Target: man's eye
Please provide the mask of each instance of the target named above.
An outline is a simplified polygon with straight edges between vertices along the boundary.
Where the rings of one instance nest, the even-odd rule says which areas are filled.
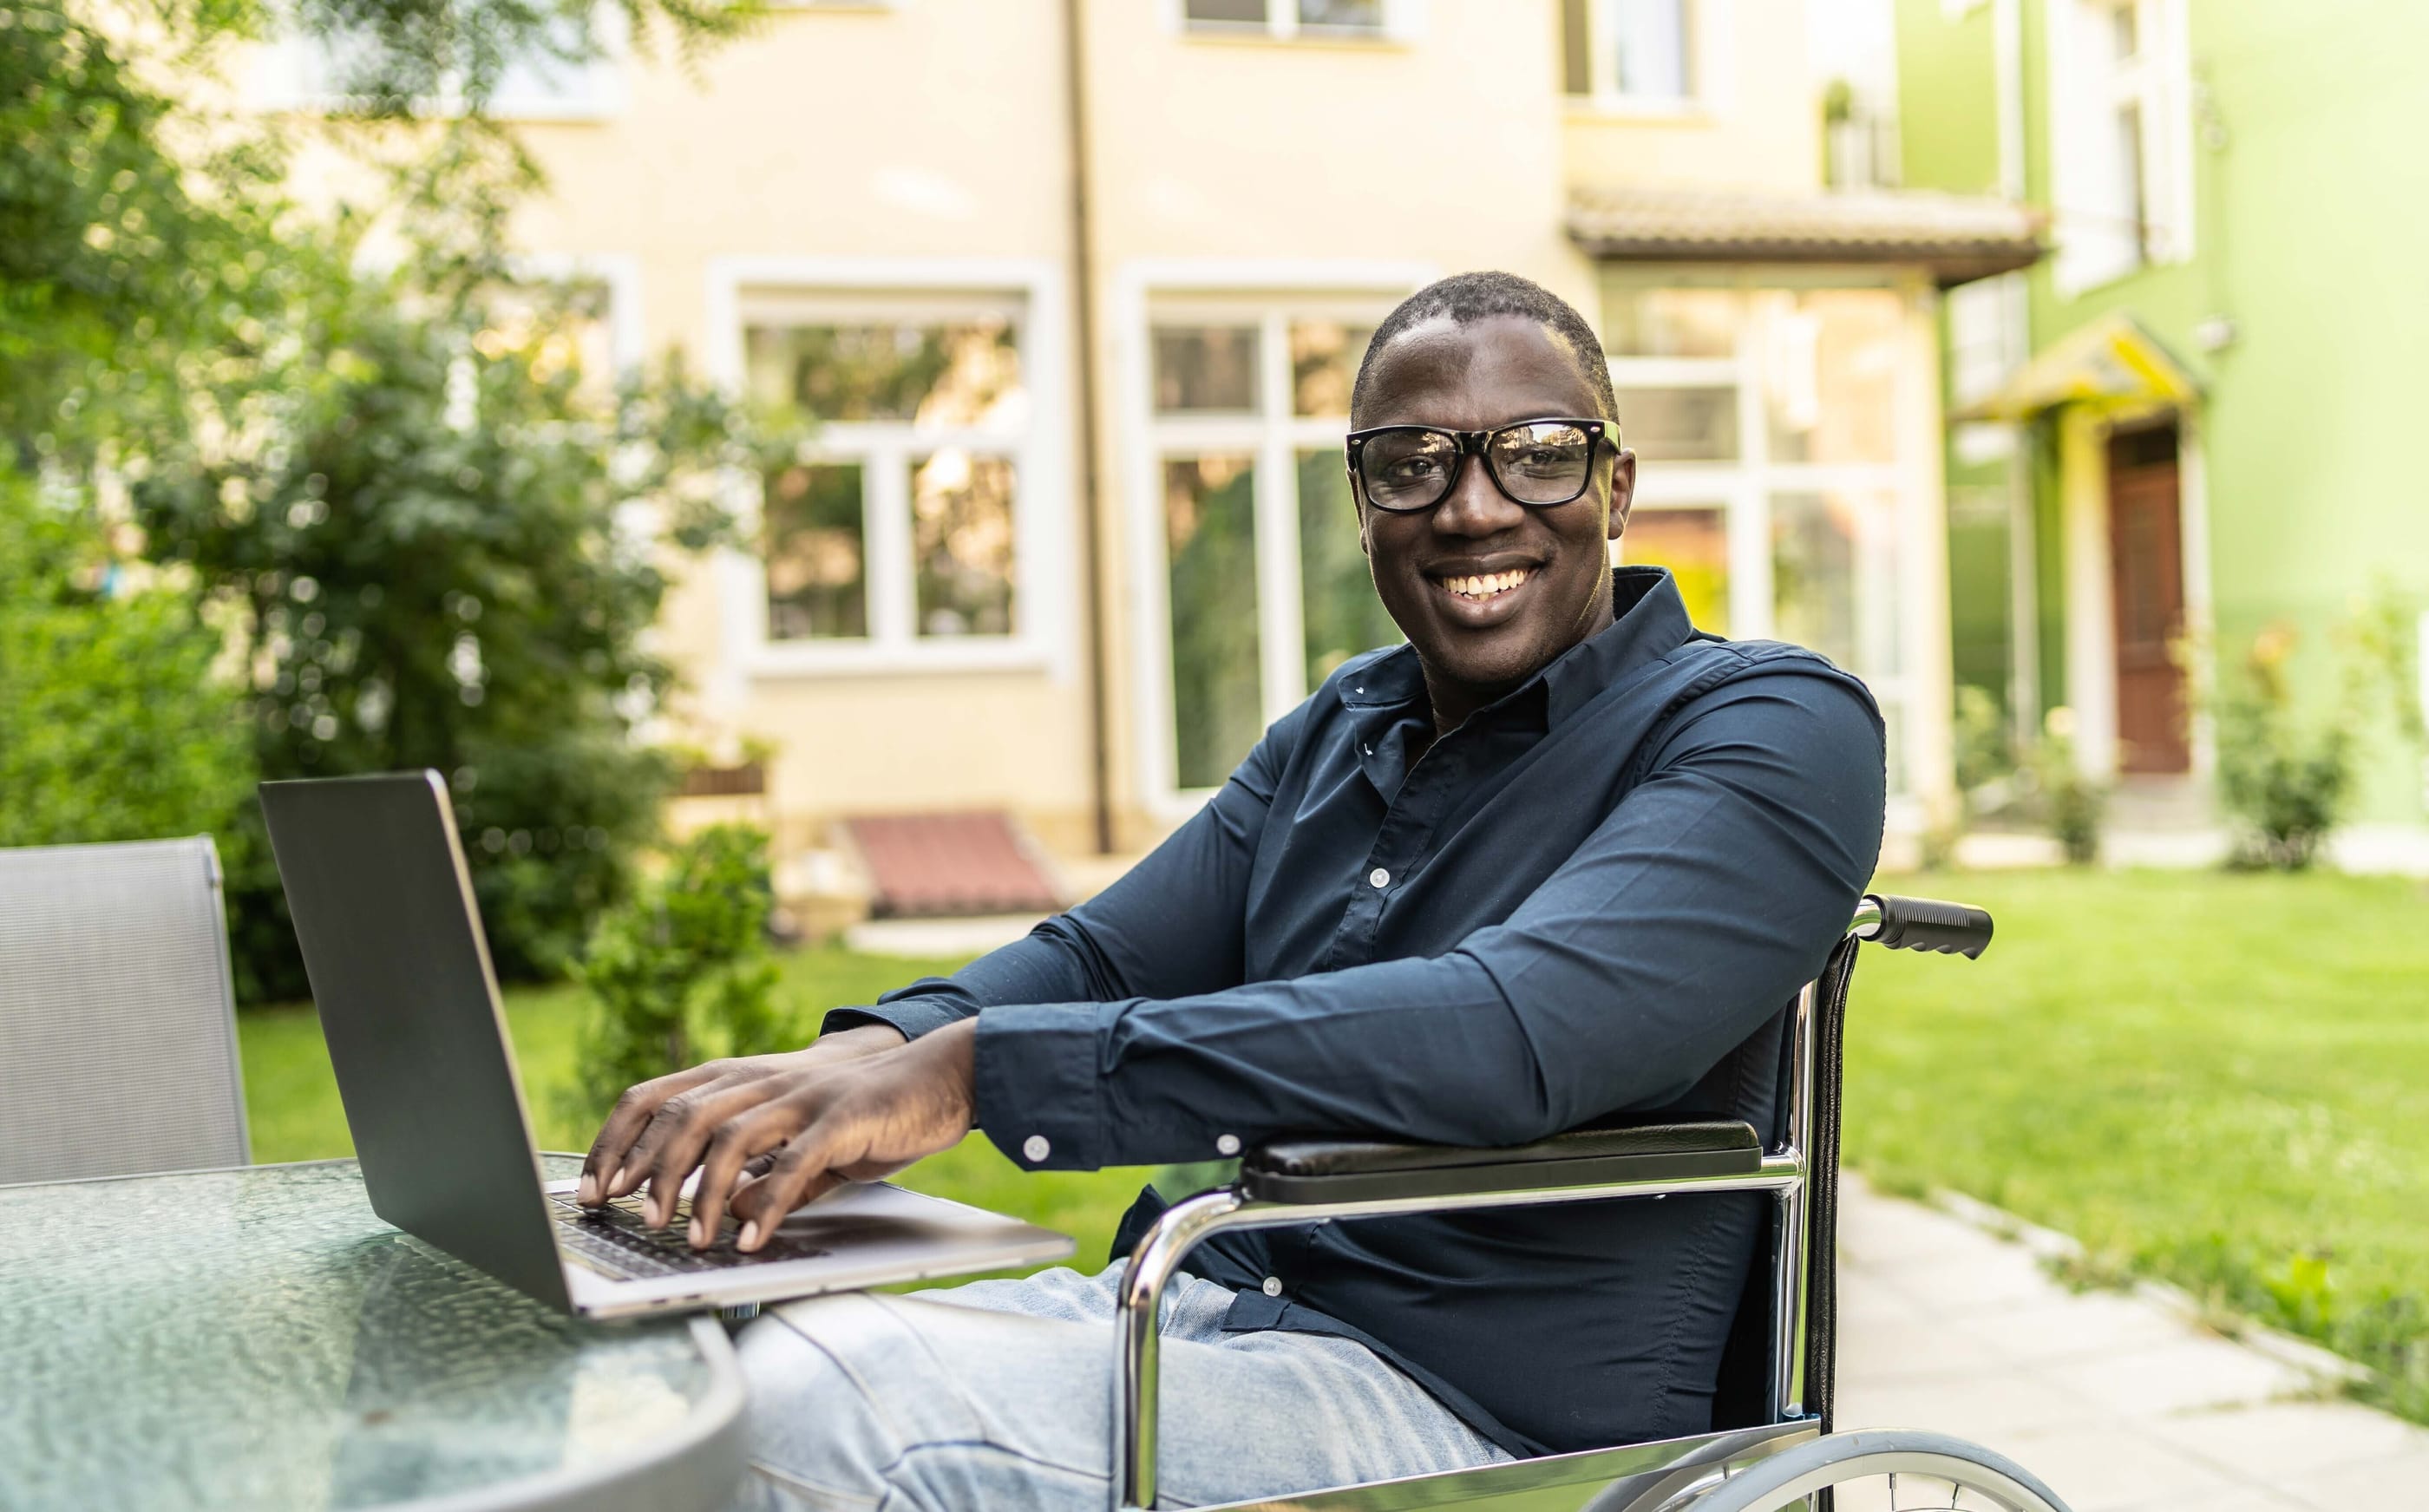
[[[1397,460],[1387,465],[1384,470],[1385,481],[1396,483],[1410,483],[1423,481],[1436,476],[1439,471],[1439,465],[1435,458],[1421,456]]]

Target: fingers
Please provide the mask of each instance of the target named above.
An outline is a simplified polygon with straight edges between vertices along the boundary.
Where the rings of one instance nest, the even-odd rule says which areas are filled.
[[[669,1098],[715,1078],[719,1070],[712,1064],[683,1071],[631,1087],[620,1097],[584,1161],[576,1200],[587,1206],[597,1206],[639,1185],[639,1174],[627,1170],[627,1158],[634,1143]]]
[[[800,1120],[776,1108],[766,1108],[724,1124],[710,1141],[691,1199],[686,1239],[693,1249],[706,1248],[718,1236],[730,1191],[772,1168],[778,1152],[796,1130]]]
[[[651,1189],[643,1218],[653,1227],[664,1226],[671,1218],[683,1184],[711,1142],[734,1121],[768,1101],[782,1089],[774,1078],[760,1077],[738,1081],[714,1081],[679,1093],[666,1101],[625,1159],[627,1178],[637,1184],[645,1175]],[[787,1126],[775,1143],[794,1131]]]
[[[846,1178],[837,1168],[833,1150],[812,1131],[797,1137],[777,1158],[767,1175],[745,1182],[735,1190],[729,1206],[740,1225],[736,1246],[745,1253],[758,1251],[789,1213],[843,1184]]]

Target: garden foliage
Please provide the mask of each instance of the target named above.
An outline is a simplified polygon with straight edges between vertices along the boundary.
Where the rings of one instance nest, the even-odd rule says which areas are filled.
[[[2356,750],[2377,724],[2389,723],[2401,735],[2419,736],[2421,714],[2411,695],[2409,605],[2398,595],[2381,594],[2337,626],[2327,684],[2306,700],[2296,669],[2297,632],[2286,622],[2272,624],[2256,636],[2244,661],[2242,681],[2218,708],[2220,798],[2241,828],[2233,863],[2243,867],[2299,871],[2309,866],[2346,813],[2355,790]]]
[[[305,990],[249,784],[252,780],[433,765],[452,777],[498,964],[510,975],[554,971],[627,880],[624,854],[650,836],[669,764],[633,738],[670,690],[669,669],[641,648],[666,587],[662,545],[698,548],[720,527],[714,485],[746,448],[741,417],[674,368],[615,384],[570,360],[586,315],[575,298],[517,282],[504,250],[507,218],[538,179],[510,137],[482,117],[487,93],[518,58],[590,58],[611,40],[591,7],[486,0],[158,0],[137,14],[47,0],[0,0],[0,766],[10,795],[0,838],[99,839],[222,829],[240,989],[250,1000]],[[347,68],[341,119],[224,115],[201,103],[230,45],[288,28],[335,41]],[[372,198],[306,211],[285,189],[292,137],[318,132],[361,157]],[[617,30],[698,42],[735,31],[746,9],[683,0],[626,0]]]
[[[748,826],[721,825],[704,830],[673,848],[664,873],[643,881],[631,898],[601,918],[577,972],[593,1003],[580,1044],[576,1102],[587,1110],[605,1108],[626,1088],[719,1056],[754,1055],[792,1047],[793,1017],[779,1007],[775,994],[778,971],[765,942],[772,900],[765,834]]]

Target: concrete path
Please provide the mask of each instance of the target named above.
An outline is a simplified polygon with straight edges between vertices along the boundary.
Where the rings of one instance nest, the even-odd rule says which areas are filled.
[[[2077,1512],[2341,1512],[2429,1508],[2429,1431],[2341,1399],[2320,1371],[2334,1359],[2291,1339],[2235,1342],[2203,1328],[2163,1299],[2115,1292],[2074,1293],[2049,1277],[2034,1249],[1942,1209],[1881,1196],[1851,1178],[1842,1199],[1839,1426],[1901,1426],[1944,1430],[2001,1451],[2040,1476]],[[1847,1497],[1842,1512],[1861,1512],[1862,1497]]]

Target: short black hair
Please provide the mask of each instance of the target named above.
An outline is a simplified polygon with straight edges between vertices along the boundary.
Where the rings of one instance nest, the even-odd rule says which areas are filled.
[[[1495,317],[1512,316],[1534,320],[1553,331],[1570,346],[1607,419],[1618,420],[1616,400],[1603,346],[1592,326],[1570,304],[1533,281],[1506,271],[1482,271],[1455,274],[1429,284],[1402,301],[1375,330],[1361,359],[1351,396],[1351,421],[1354,429],[1372,402],[1372,373],[1378,353],[1412,327],[1441,317],[1462,325]]]

